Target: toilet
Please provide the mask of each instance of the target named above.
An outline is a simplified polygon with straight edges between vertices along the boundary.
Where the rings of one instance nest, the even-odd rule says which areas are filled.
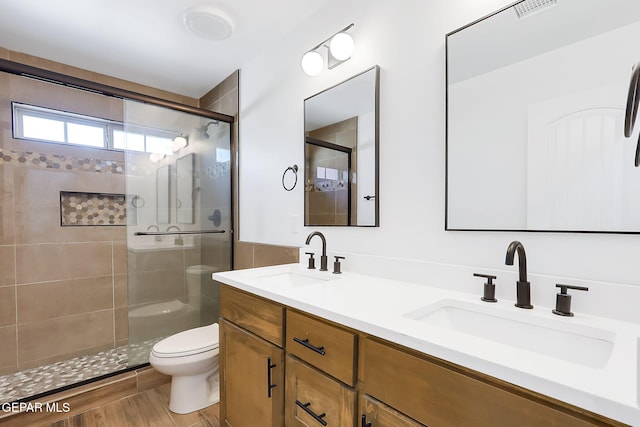
[[[150,352],[149,363],[160,372],[172,376],[169,409],[175,413],[182,414],[193,412],[219,402],[219,370],[218,366],[219,344],[219,325],[215,323],[210,325],[187,330],[168,337],[155,344]]]

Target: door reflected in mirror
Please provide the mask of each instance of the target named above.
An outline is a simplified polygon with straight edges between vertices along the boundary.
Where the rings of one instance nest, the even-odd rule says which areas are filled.
[[[379,226],[378,169],[378,112],[379,68],[376,66],[305,100],[305,226]]]

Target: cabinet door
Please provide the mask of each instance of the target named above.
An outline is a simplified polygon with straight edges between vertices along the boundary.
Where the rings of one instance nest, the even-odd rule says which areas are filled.
[[[358,427],[425,427],[425,426],[411,419],[380,402],[366,395],[361,395],[360,400],[359,422]]]
[[[279,427],[283,426],[284,398],[284,354],[283,350],[260,338],[224,320],[220,320],[220,350],[222,419],[227,427]]]
[[[355,421],[355,391],[292,356],[287,356],[285,420],[287,427],[354,427]]]
[[[477,378],[472,377],[437,364],[435,359],[429,360],[397,349],[371,339],[367,338],[361,341],[360,383],[364,392],[431,427],[513,427],[585,427],[597,425],[615,425],[592,420],[585,420],[584,414],[569,414],[563,409],[550,406],[537,400],[531,400],[515,393],[516,388],[498,387]]]

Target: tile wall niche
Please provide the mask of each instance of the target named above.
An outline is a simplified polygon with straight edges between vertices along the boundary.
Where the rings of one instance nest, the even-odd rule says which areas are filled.
[[[122,153],[94,149],[24,141],[11,138],[11,101],[77,112],[108,119],[122,120],[122,101],[7,74],[0,73],[0,337],[3,349],[0,353],[0,376],[84,354],[96,353],[127,342],[127,254],[125,226],[87,226],[61,227],[60,192],[125,194],[124,158]]]

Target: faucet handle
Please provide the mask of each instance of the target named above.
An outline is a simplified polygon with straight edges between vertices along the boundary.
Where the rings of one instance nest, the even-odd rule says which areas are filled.
[[[305,254],[309,255],[308,264],[308,269],[315,269],[315,261],[314,257],[315,253],[311,252],[305,252]]]
[[[490,275],[475,273],[472,276],[477,277],[487,278],[487,282],[484,285],[484,290],[483,297],[481,297],[481,300],[487,302],[497,302],[497,299],[495,297],[495,285],[492,281],[498,278],[494,275]]]
[[[333,274],[341,274],[341,266],[340,261],[341,259],[345,259],[345,257],[341,256],[334,256],[335,259],[334,266]]]
[[[555,314],[562,316],[571,317],[575,315],[571,311],[571,296],[567,292],[568,289],[585,291],[589,291],[587,287],[578,286],[562,284],[556,284],[556,287],[560,288],[560,292],[556,296],[556,308],[551,311]]]

